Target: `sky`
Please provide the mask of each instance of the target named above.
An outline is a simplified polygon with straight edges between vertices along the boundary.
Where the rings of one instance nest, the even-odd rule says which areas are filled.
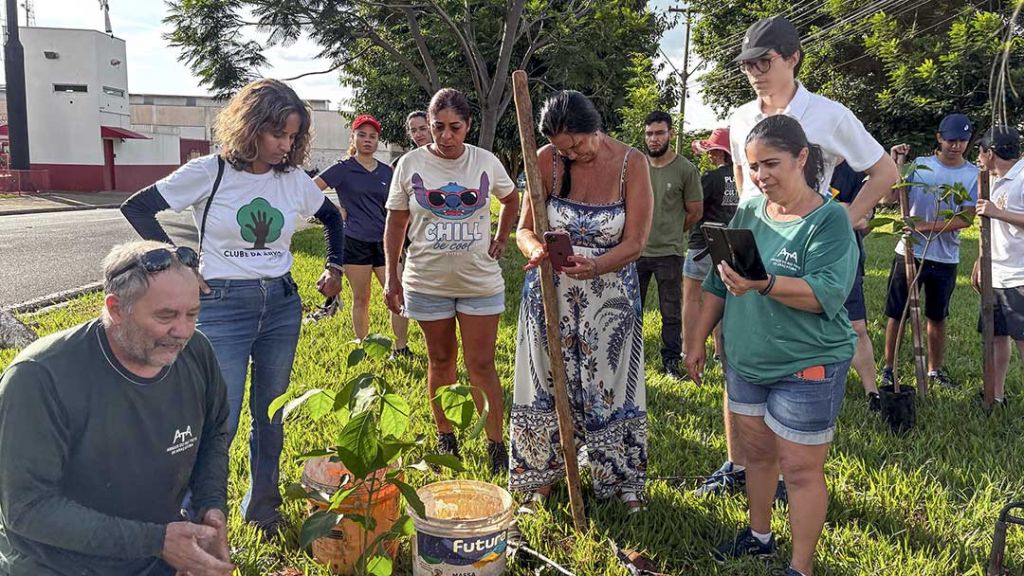
[[[129,93],[202,95],[206,93],[186,64],[178,61],[179,50],[169,47],[162,36],[170,27],[162,22],[167,10],[164,0],[109,0],[111,23],[114,35],[126,41]],[[104,30],[103,14],[98,0],[31,0],[36,27],[80,28]],[[266,52],[270,66],[260,71],[264,76],[285,79],[309,72],[327,69],[330,65],[314,56],[318,51],[314,43],[301,40],[287,48],[275,47]],[[336,72],[302,78],[289,82],[304,99],[330,99],[333,109],[351,96],[351,91],[340,86]],[[701,100],[697,73],[690,80],[690,95],[686,104],[686,129],[709,128],[723,124]],[[663,35],[662,50],[677,69],[682,69],[685,26],[681,24]],[[671,0],[652,0],[652,7],[661,10],[678,3]],[[691,55],[691,68],[698,64]],[[20,23],[24,24],[24,7]]]

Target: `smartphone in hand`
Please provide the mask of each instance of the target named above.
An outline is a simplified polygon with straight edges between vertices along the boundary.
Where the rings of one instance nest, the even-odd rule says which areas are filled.
[[[568,259],[573,254],[573,250],[569,234],[563,231],[549,231],[544,233],[544,239],[549,258],[553,268],[556,272],[560,272],[563,268],[571,265]]]

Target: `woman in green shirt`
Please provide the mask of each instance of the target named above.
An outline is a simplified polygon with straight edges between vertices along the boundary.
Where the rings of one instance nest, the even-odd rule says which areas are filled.
[[[721,559],[751,555],[767,556],[777,549],[770,528],[772,502],[780,469],[787,484],[794,553],[786,576],[811,575],[815,548],[824,523],[827,501],[823,467],[845,390],[846,376],[855,348],[855,334],[842,307],[854,280],[858,250],[845,210],[816,191],[823,167],[820,148],[809,143],[798,121],[782,114],[763,119],[748,135],[745,150],[750,167],[749,175],[764,194],[742,202],[729,227],[752,230],[769,279],[757,281],[745,278],[723,261],[704,283],[705,301],[694,338],[688,340],[686,355],[687,369],[699,384],[706,356],[704,344],[713,327],[722,319],[726,358],[726,384],[729,408],[748,457],[746,472],[750,525],[738,537],[717,549]]]

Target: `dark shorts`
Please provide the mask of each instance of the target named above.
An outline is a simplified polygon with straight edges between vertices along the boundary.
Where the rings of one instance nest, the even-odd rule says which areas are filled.
[[[862,252],[859,261],[858,267],[853,286],[844,305],[850,321],[867,320],[867,313],[863,286],[864,276],[864,258]]]
[[[1024,341],[1024,286],[1009,288],[993,288],[994,300],[994,336],[1008,336],[1016,342]],[[979,312],[978,331],[981,332],[981,316]]]
[[[918,289],[923,286],[924,306],[924,314],[927,319],[938,322],[944,321],[949,316],[949,303],[956,284],[957,264],[942,263],[925,260],[919,275]],[[897,255],[893,261],[889,277],[889,286],[885,310],[886,317],[898,320],[902,317],[908,296],[906,270],[903,256]],[[921,260],[916,260],[919,270],[922,265]]]
[[[350,237],[346,237],[345,241],[344,262],[347,265],[366,265],[376,267],[383,267],[385,264],[385,256],[383,242],[369,242]]]

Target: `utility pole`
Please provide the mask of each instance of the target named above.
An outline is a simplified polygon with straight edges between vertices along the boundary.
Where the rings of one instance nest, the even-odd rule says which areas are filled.
[[[681,151],[685,112],[685,106],[688,90],[688,81],[690,74],[689,66],[688,66],[690,50],[690,35],[692,20],[692,13],[689,7],[684,8],[669,8],[668,12],[677,12],[686,14],[686,25],[684,45],[684,58],[682,71],[678,74],[681,76],[681,94],[679,104],[679,110],[680,124],[677,128],[676,133],[676,149],[677,153]]]
[[[105,27],[105,32],[110,35],[112,35],[112,28],[109,13],[109,0],[99,0],[100,5],[101,9],[104,13]]]
[[[24,63],[24,49],[20,41],[17,0],[6,0],[7,22],[7,37],[4,49],[6,81],[6,91],[8,114],[8,134],[10,145],[10,170],[30,170],[30,165],[27,114],[25,70]]]

